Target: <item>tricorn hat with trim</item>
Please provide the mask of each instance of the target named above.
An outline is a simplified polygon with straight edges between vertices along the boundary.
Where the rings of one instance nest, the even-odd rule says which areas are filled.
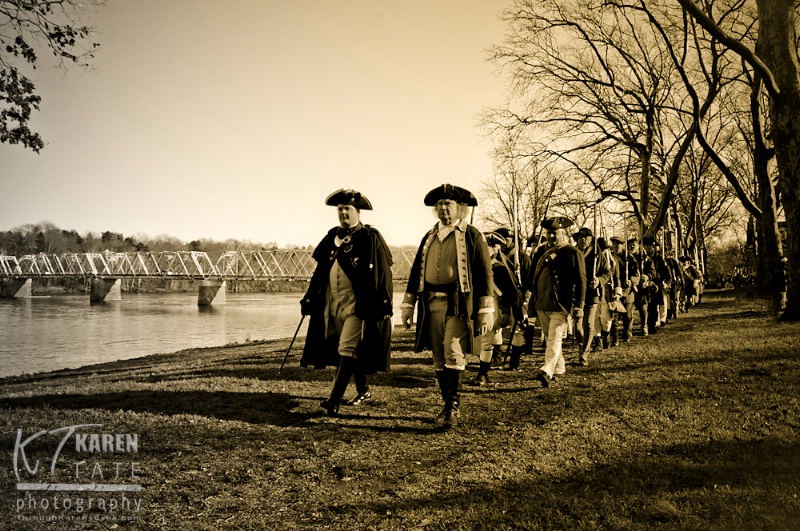
[[[461,187],[449,184],[442,184],[426,194],[424,201],[425,206],[435,206],[439,200],[452,200],[470,206],[478,206],[477,198],[469,191]]]
[[[611,242],[615,244],[624,244],[626,243],[625,240],[624,240],[618,236],[611,236],[610,239]]]
[[[565,229],[570,227],[575,224],[572,220],[566,217],[553,217],[542,221],[541,225],[543,229],[550,231],[561,229]]]
[[[591,229],[587,227],[583,227],[575,233],[573,234],[573,238],[584,237],[593,237],[593,233]]]
[[[493,232],[488,232],[484,234],[487,243],[490,247],[496,245],[505,245],[507,239],[501,234],[496,231],[491,231]]]
[[[643,244],[646,245],[658,245],[658,244],[657,240],[653,237],[651,236],[647,236],[643,238]]]
[[[495,234],[503,238],[508,239],[512,237],[511,231],[509,228],[505,227],[499,227],[493,231]]]
[[[360,210],[372,210],[371,202],[363,195],[359,192],[351,189],[340,189],[330,194],[326,199],[325,204],[330,206],[347,205],[351,205]]]

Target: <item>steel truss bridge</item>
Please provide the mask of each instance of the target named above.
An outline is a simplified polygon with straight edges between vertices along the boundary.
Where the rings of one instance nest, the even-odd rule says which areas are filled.
[[[113,278],[194,280],[243,281],[309,280],[316,266],[310,250],[265,250],[261,251],[227,251],[214,262],[205,252],[193,251],[170,251],[158,252],[31,254],[19,257],[0,254],[0,278],[12,279],[47,278]],[[393,277],[395,281],[402,281],[408,278],[415,251],[393,251]]]

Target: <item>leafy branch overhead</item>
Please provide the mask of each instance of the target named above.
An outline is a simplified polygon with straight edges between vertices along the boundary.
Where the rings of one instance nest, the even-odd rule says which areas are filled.
[[[38,153],[44,146],[43,138],[29,126],[33,111],[38,111],[41,100],[34,84],[25,73],[25,69],[36,69],[42,61],[36,51],[50,51],[54,58],[54,66],[65,70],[72,66],[88,67],[99,44],[90,40],[92,28],[82,23],[80,15],[89,8],[101,6],[104,0],[92,0],[88,2],[76,0],[0,0],[0,143],[20,144]]]

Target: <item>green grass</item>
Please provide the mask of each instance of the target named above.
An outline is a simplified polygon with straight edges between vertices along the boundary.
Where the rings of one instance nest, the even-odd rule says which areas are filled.
[[[392,371],[370,378],[374,400],[358,408],[342,407],[340,419],[325,417],[317,405],[329,392],[333,372],[298,368],[299,342],[282,373],[277,372],[289,341],[276,341],[183,352],[0,381],[0,447],[4,453],[0,477],[0,528],[39,529],[44,524],[17,520],[15,477],[11,462],[18,427],[28,436],[39,430],[81,423],[102,423],[102,433],[138,433],[142,507],[136,522],[116,521],[117,527],[208,529],[535,529],[539,528],[676,529],[800,529],[800,421],[798,414],[800,324],[779,323],[756,301],[743,302],[708,293],[703,304],[649,338],[639,338],[593,357],[589,368],[569,365],[566,377],[545,390],[531,377],[543,354],[523,358],[521,373],[491,371],[492,387],[466,386],[462,400],[463,425],[449,432],[437,432],[432,421],[442,406],[427,353],[412,353],[412,333],[399,329],[395,333]],[[106,454],[87,457],[87,466],[132,460],[130,455]],[[81,459],[68,444],[61,457],[65,464]],[[110,522],[81,522],[82,528],[107,528]],[[52,522],[51,528],[76,528],[75,522]],[[478,361],[472,357],[467,378],[473,379]],[[66,467],[56,473],[62,481],[70,480]],[[567,349],[568,362],[576,360],[576,351]],[[101,517],[110,513],[95,509],[89,514]]]

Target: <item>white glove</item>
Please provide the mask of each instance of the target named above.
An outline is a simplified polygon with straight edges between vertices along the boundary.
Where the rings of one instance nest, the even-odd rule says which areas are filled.
[[[486,312],[484,313],[479,313],[478,316],[479,336],[485,335],[489,331],[493,329],[495,319],[493,312]]]

